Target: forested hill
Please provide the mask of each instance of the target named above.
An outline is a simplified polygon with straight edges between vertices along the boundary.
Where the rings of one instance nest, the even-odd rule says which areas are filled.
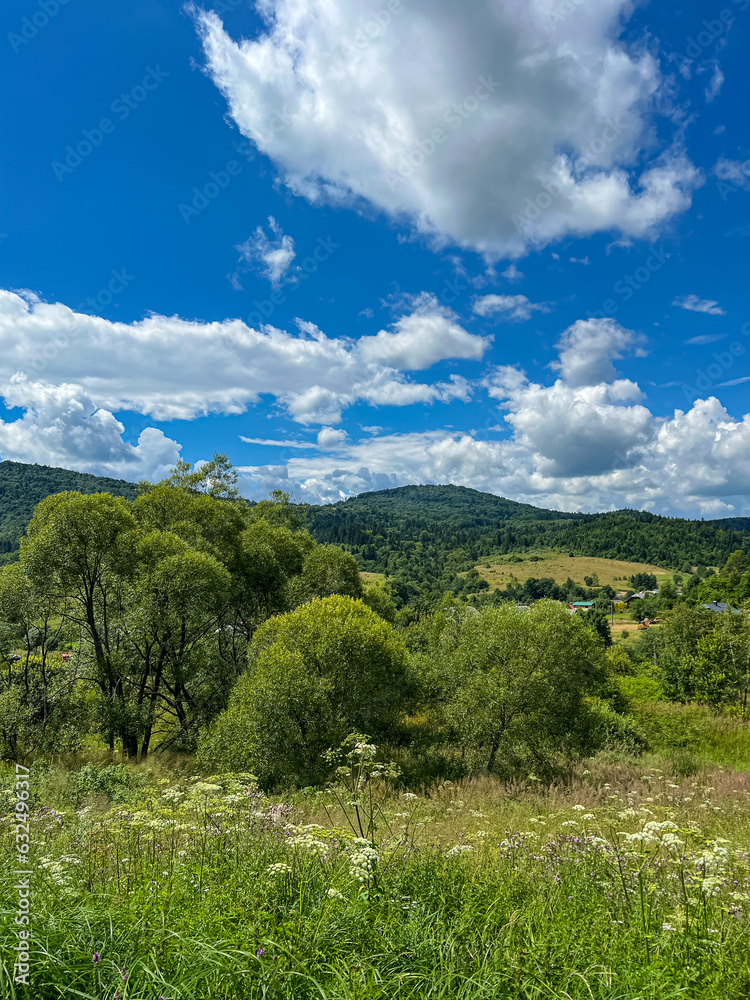
[[[414,583],[419,590],[443,590],[459,582],[457,576],[487,556],[552,548],[575,554],[644,562],[679,570],[685,564],[721,565],[736,548],[750,551],[750,517],[704,522],[659,517],[646,512],[628,511],[588,515],[547,510],[464,487],[448,485],[414,485],[362,494],[336,504],[308,507],[310,531],[318,542],[337,544],[356,555],[362,568]],[[31,517],[36,504],[50,494],[71,490],[87,493],[106,492],[134,499],[137,487],[133,483],[44,466],[0,461],[0,564],[17,558],[18,540]]]
[[[310,508],[310,530],[318,542],[337,543],[357,556],[363,569],[418,583],[421,589],[440,589],[449,586],[459,572],[465,571],[485,557],[534,549],[556,548],[573,554],[644,562],[679,570],[684,564],[720,565],[738,548],[750,549],[750,533],[716,523],[669,518],[631,510],[591,515],[562,513],[517,503],[497,496],[454,486],[410,486],[364,494],[335,504]]]
[[[133,499],[136,495],[136,485],[123,480],[100,477],[59,468],[3,460],[0,464],[0,565],[16,558],[18,542],[32,516],[35,505],[49,495],[65,491],[77,491],[86,494],[104,492]]]

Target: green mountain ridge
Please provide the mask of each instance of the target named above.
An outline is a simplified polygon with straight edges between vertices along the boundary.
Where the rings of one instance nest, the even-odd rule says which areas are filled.
[[[132,499],[136,496],[137,489],[135,484],[122,480],[98,476],[55,467],[6,461],[0,462],[0,565],[13,561],[17,558],[19,540],[32,516],[35,505],[49,495],[65,491],[76,491],[86,494],[106,492]]]
[[[591,514],[569,513],[547,510],[457,486],[409,486],[363,494],[331,505],[310,507],[310,531],[318,542],[338,544],[355,555],[363,570],[387,574],[401,589],[402,596],[466,587],[458,575],[490,557],[552,549],[580,555],[654,564],[669,569],[680,569],[687,564],[722,565],[733,550],[750,548],[750,532],[719,522],[693,521],[631,510]],[[750,519],[731,519],[743,523],[750,529]]]
[[[550,510],[461,486],[445,485],[412,485],[366,493],[329,505],[307,505],[309,530],[317,542],[335,544],[354,554],[363,570],[382,573],[408,584],[411,592],[442,590],[457,585],[458,575],[490,556],[550,549],[582,555],[649,563],[676,570],[687,564],[721,565],[736,548],[750,551],[750,518],[728,518],[715,521],[693,521],[632,510],[587,514]],[[52,467],[7,461],[0,462],[0,563],[17,559],[18,543],[37,503],[49,495],[73,489],[84,493],[108,492],[131,499],[136,495],[135,483]]]

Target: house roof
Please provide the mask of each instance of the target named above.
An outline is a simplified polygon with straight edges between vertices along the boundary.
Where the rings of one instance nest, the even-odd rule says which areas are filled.
[[[715,613],[723,613],[728,610],[736,614],[742,613],[738,610],[725,602],[719,602],[716,601],[703,605],[703,607]]]

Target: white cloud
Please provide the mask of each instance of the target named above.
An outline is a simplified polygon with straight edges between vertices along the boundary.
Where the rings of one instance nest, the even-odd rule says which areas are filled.
[[[338,448],[346,443],[348,437],[345,431],[329,427],[325,427],[320,429],[317,436],[317,444],[320,449],[334,449]]]
[[[721,180],[731,183],[745,190],[750,190],[750,159],[742,161],[733,160],[723,157],[718,160],[713,169],[714,174]]]
[[[329,424],[340,422],[343,410],[357,402],[400,406],[470,398],[471,389],[467,380],[454,375],[448,382],[414,382],[403,372],[426,369],[445,359],[481,360],[492,339],[467,333],[452,313],[427,294],[409,300],[409,311],[397,319],[392,330],[356,340],[346,337],[329,337],[313,324],[298,320],[298,335],[270,327],[254,330],[239,320],[205,323],[155,315],[133,324],[116,323],[94,316],[79,314],[61,304],[45,304],[33,296],[0,290],[0,390],[17,373],[27,373],[31,379],[41,376],[52,385],[76,383],[97,408],[111,412],[129,410],[163,420],[190,419],[209,413],[239,414],[269,395],[297,422]]]
[[[724,82],[724,76],[718,64],[715,64],[712,77],[705,91],[705,97],[707,102],[711,103],[718,95]]]
[[[180,457],[180,445],[165,436],[162,431],[152,427],[146,427],[140,433],[136,446],[123,441],[124,426],[107,410],[99,407],[78,384],[68,383],[54,385],[17,376],[2,391],[8,406],[24,408],[22,418],[6,422],[0,420],[0,453],[6,459],[63,467],[136,481],[142,478],[162,478]]]
[[[501,272],[501,276],[510,281],[520,280],[524,278],[524,274],[520,271],[515,263],[511,263],[508,268]]]
[[[524,295],[506,295],[490,294],[475,299],[472,306],[473,311],[482,317],[497,316],[501,319],[506,319],[516,321],[524,321],[530,319],[533,311],[549,312],[549,308],[546,303],[533,303]]]
[[[333,469],[331,459],[320,455],[293,457],[283,466],[244,469],[248,489],[266,493],[274,479],[294,486],[299,499],[329,503],[363,491],[421,482],[456,483],[538,505],[565,510],[601,510],[634,507],[674,514],[716,516],[734,511],[750,513],[750,413],[741,419],[732,418],[717,399],[697,400],[688,411],[676,410],[671,417],[658,417],[645,406],[640,388],[631,381],[617,378],[611,362],[627,350],[642,353],[642,338],[608,320],[575,324],[561,337],[559,369],[563,376],[549,386],[533,383],[515,366],[499,366],[486,375],[485,388],[504,415],[498,427],[497,412],[488,407],[488,423],[482,435],[435,430],[396,434],[373,429],[371,438],[339,443]]]
[[[608,382],[616,378],[616,371],[612,362],[623,357],[625,353],[634,353],[644,357],[646,338],[622,327],[612,319],[590,319],[577,321],[563,333],[558,344],[560,350],[559,361],[551,363],[551,367],[559,371],[567,384],[573,387],[590,386]]]
[[[703,300],[693,293],[685,296],[679,297],[673,301],[672,305],[677,306],[685,310],[698,312],[713,315],[725,315],[725,311],[716,301],[710,300]]]
[[[293,237],[284,234],[282,229],[273,216],[269,216],[268,223],[272,236],[267,235],[263,227],[258,226],[252,236],[244,243],[236,247],[240,255],[241,262],[266,277],[274,287],[278,287],[285,279],[296,256]],[[239,275],[237,271],[230,278],[234,287],[238,289],[242,287],[239,281]]]
[[[435,431],[382,435],[351,443],[336,452],[335,468],[326,456],[292,458],[283,466],[247,467],[243,470],[249,493],[262,496],[280,483],[307,502],[333,502],[361,492],[416,483],[452,483],[555,509],[593,511],[631,507],[684,516],[716,516],[732,512],[750,514],[750,414],[739,421],[729,416],[717,399],[696,402],[688,412],[677,410],[671,418],[657,418],[642,406],[618,402],[617,396],[587,388],[572,391],[559,384],[548,389],[531,384],[512,400],[507,419],[515,432],[510,440],[483,440],[469,434]],[[539,406],[550,408],[546,420]]]
[[[459,6],[450,0],[411,0],[388,12],[379,0],[357,5],[341,0],[258,0],[268,28],[254,39],[234,41],[215,12],[195,12],[209,73],[228,101],[230,114],[244,134],[275,162],[285,184],[312,202],[370,203],[395,218],[409,218],[420,233],[493,255],[515,256],[565,236],[614,231],[637,237],[647,236],[688,205],[701,176],[676,144],[644,169],[638,158],[644,148],[655,148],[655,115],[669,104],[668,87],[644,38],[622,41],[623,24],[633,8],[629,0],[590,0],[561,22],[554,21],[555,0],[482,0]]]
[[[687,345],[706,346],[725,338],[726,334],[719,333],[715,334],[700,335],[690,338],[685,342]]]
[[[433,295],[422,295],[411,301],[412,312],[396,320],[394,332],[380,331],[376,336],[362,337],[359,341],[359,353],[367,361],[384,363],[404,370],[423,370],[446,358],[480,360],[491,342],[491,337],[485,338],[470,334],[457,323],[457,318],[451,310],[440,305]]]

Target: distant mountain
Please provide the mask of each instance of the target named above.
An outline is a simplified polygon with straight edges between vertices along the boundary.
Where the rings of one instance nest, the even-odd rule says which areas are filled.
[[[32,516],[35,505],[49,495],[65,491],[76,491],[87,494],[105,492],[131,499],[136,496],[136,485],[123,480],[95,476],[59,468],[3,460],[0,464],[0,564],[12,561],[18,556],[19,540]]]
[[[729,518],[716,521],[694,521],[656,516],[647,512],[628,510],[599,514],[566,513],[537,507],[457,485],[414,485],[366,493],[329,505],[308,506],[308,527],[317,542],[337,544],[354,554],[363,570],[385,573],[414,591],[440,591],[465,585],[458,575],[494,555],[554,549],[574,554],[648,563],[676,570],[687,564],[721,565],[738,547],[750,552],[750,518]],[[47,496],[67,489],[87,493],[107,492],[131,499],[136,496],[136,484],[57,468],[6,461],[0,463],[0,564],[17,559],[18,541],[31,518],[35,505]]]
[[[750,534],[726,524],[662,517],[645,512],[629,510],[599,514],[573,514],[542,509],[466,488],[449,486],[410,486],[368,493],[331,505],[310,507],[310,530],[318,542],[336,543],[354,554],[364,570],[388,574],[418,590],[442,590],[464,586],[457,576],[490,556],[544,549],[558,549],[572,554],[648,563],[674,569],[697,564],[720,565],[738,548],[750,549]]]

